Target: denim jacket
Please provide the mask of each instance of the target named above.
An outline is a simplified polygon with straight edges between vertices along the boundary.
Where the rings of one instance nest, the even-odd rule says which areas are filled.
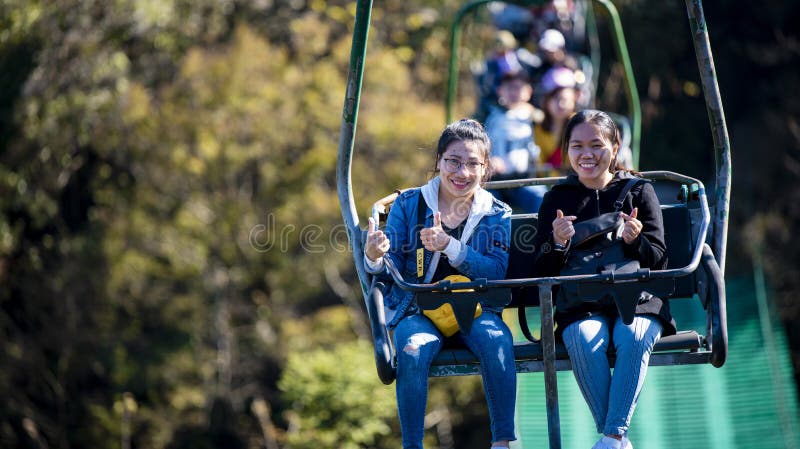
[[[457,247],[457,256],[449,258],[449,263],[459,272],[471,279],[485,278],[491,280],[504,279],[507,270],[510,240],[511,210],[506,204],[496,199],[488,192],[481,188],[475,194],[472,206],[463,231],[461,241]],[[391,208],[384,231],[390,241],[390,249],[386,255],[407,282],[418,283],[416,255],[417,236],[419,232],[417,215],[419,194],[424,196],[427,206],[424,228],[433,226],[433,215],[438,209],[438,193],[440,178],[436,177],[421,188],[410,189],[400,194]],[[420,312],[413,300],[413,293],[391,284],[384,303],[393,314],[387,325],[392,329],[403,317]],[[428,283],[440,258],[440,253],[424,250],[424,269]],[[378,264],[367,263],[367,270],[384,278],[389,276],[384,263],[380,260]],[[488,311],[501,312],[491,307],[483,307]]]

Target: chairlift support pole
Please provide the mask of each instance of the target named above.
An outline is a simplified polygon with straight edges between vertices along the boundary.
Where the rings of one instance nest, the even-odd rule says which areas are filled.
[[[363,249],[357,211],[352,190],[351,167],[360,98],[366,53],[372,5],[372,0],[358,0],[357,4],[347,83],[347,88],[344,103],[336,169],[337,189],[340,205],[350,244],[363,296],[368,298],[369,282],[363,260]]]
[[[595,0],[605,8],[611,20],[611,30],[614,36],[613,40],[618,59],[622,65],[624,78],[625,79],[628,105],[628,111],[631,116],[631,146],[633,166],[638,169],[640,160],[641,112],[641,106],[638,92],[626,42],[618,12],[613,3],[609,0]]]
[[[715,164],[716,170],[715,177],[713,215],[712,219],[711,246],[722,274],[724,274],[725,264],[731,184],[731,160],[730,143],[715,67],[711,50],[709,36],[702,5],[702,0],[685,0],[699,71],[707,108],[714,146]]]
[[[591,82],[595,90],[595,94],[590,107],[596,108],[596,93],[599,83],[599,75],[602,59],[599,39],[597,25],[597,21],[592,4],[592,0],[585,0],[586,26],[587,46],[589,50],[589,54],[593,69]]]
[[[552,283],[547,283],[539,286],[539,296],[541,312],[541,338],[543,353],[543,365],[547,419],[549,449],[561,449],[560,424],[560,416],[558,399],[556,357],[554,327],[553,304]]]

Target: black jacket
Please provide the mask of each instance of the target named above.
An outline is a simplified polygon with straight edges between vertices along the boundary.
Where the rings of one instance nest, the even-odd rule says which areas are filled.
[[[614,204],[627,181],[632,176],[627,172],[619,171],[605,188],[598,190],[586,188],[574,174],[553,187],[545,196],[539,211],[536,239],[537,252],[535,262],[536,277],[557,276],[564,265],[570,250],[569,246],[564,250],[555,249],[552,232],[552,223],[556,216],[556,210],[560,209],[566,216],[573,215],[577,216],[576,222],[583,221],[614,210]],[[649,182],[643,181],[635,185],[626,197],[620,210],[629,215],[634,208],[638,207],[637,219],[642,222],[643,228],[639,238],[632,244],[622,243],[625,254],[639,261],[642,267],[654,269],[663,269],[666,265],[663,220],[659,202],[654,189]],[[607,314],[615,317],[618,313],[614,305],[595,303],[584,303],[581,307],[559,310],[557,303],[555,317],[559,329],[564,329],[568,324],[596,314]],[[664,326],[662,336],[671,335],[676,332],[675,322],[670,313],[668,301],[654,296],[640,301],[636,308],[636,314],[646,314],[658,317]]]

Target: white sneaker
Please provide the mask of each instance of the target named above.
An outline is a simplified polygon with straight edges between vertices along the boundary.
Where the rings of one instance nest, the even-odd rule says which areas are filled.
[[[592,449],[626,449],[622,441],[607,436],[603,436],[596,442]]]
[[[627,433],[623,435],[622,440],[622,449],[633,449],[632,443],[630,441],[627,436]]]

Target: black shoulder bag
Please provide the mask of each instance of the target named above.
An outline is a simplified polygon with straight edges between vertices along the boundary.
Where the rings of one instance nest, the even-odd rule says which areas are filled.
[[[630,273],[639,270],[640,266],[639,261],[626,256],[623,251],[622,242],[617,236],[618,231],[624,224],[620,211],[624,201],[633,186],[643,179],[635,177],[629,180],[623,188],[614,204],[614,211],[602,214],[597,217],[574,224],[575,233],[571,240],[570,248],[566,263],[560,272],[560,276],[599,274],[608,272],[621,273]],[[562,311],[568,311],[587,302],[598,302],[602,304],[614,304],[614,298],[609,295],[605,295],[599,298],[589,298],[579,293],[579,284],[574,282],[561,285],[556,301],[556,308]],[[624,313],[625,316],[632,316],[632,313]]]

